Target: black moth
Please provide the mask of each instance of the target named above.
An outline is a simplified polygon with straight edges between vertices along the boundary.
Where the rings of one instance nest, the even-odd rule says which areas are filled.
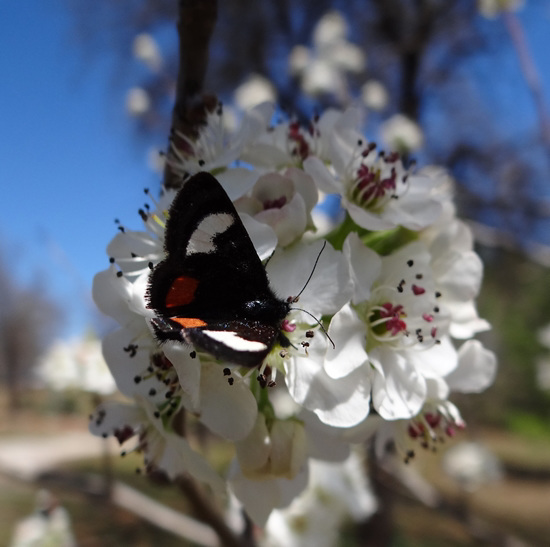
[[[290,343],[281,331],[282,322],[290,311],[291,303],[276,296],[270,287],[265,269],[232,202],[218,181],[210,173],[200,172],[186,181],[171,205],[165,231],[165,244],[166,258],[155,267],[150,276],[147,292],[148,306],[157,313],[152,322],[157,339],[161,342],[172,340],[190,343],[220,359],[244,366],[255,367],[261,364],[276,342],[287,348]]]

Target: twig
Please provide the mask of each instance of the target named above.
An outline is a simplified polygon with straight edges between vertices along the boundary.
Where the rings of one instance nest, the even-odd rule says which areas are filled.
[[[182,476],[177,479],[177,483],[180,489],[194,508],[195,516],[201,521],[209,525],[216,533],[220,540],[220,544],[226,547],[247,547],[253,545],[246,539],[240,540],[225,523],[222,515],[215,509],[210,501],[198,487],[195,481],[191,477]]]
[[[537,111],[539,119],[542,140],[549,153],[550,151],[550,119],[546,106],[540,78],[531,54],[520,20],[516,14],[505,9],[502,14],[506,26],[517,52],[521,69],[533,98]]]

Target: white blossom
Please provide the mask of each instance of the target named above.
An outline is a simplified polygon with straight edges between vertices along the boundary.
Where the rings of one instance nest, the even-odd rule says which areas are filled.
[[[344,18],[338,11],[333,11],[324,15],[316,25],[313,35],[313,48],[308,48],[302,45],[298,45],[293,48],[289,57],[289,67],[292,74],[299,78],[301,87],[306,94],[313,96],[325,94],[333,94],[342,103],[347,102],[348,94],[347,73],[360,73],[364,68],[367,61],[361,48],[347,41],[348,28]]]
[[[354,474],[339,466],[350,455],[350,443],[372,441],[378,457],[384,457],[389,442],[403,459],[410,460],[417,446],[431,449],[442,436],[450,436],[465,426],[458,408],[449,400],[453,392],[479,393],[493,382],[497,359],[472,336],[490,327],[477,313],[475,301],[480,291],[483,269],[468,228],[455,215],[451,180],[443,170],[431,166],[418,171],[405,166],[398,152],[382,154],[362,136],[363,110],[355,104],[342,112],[333,108],[313,118],[307,128],[292,119],[270,126],[274,106],[263,102],[246,113],[237,129],[229,130],[221,106],[211,112],[194,137],[177,133],[171,136],[170,168],[183,179],[203,170],[214,174],[234,204],[266,272],[272,290],[281,302],[288,302],[288,314],[277,327],[280,332],[263,362],[253,369],[241,367],[180,341],[158,342],[151,321],[156,317],[146,295],[151,271],[165,258],[164,233],[175,190],[164,191],[157,201],[148,193],[149,204],[139,211],[143,226],[136,230],[122,224],[107,248],[110,265],[94,277],[93,296],[100,310],[120,325],[102,340],[102,354],[125,401],[105,401],[91,417],[90,429],[96,435],[115,435],[122,443],[135,437],[134,449],[143,452],[146,470],[161,470],[171,479],[187,472],[221,494],[227,485],[256,525],[269,527],[267,538],[273,545],[304,541],[333,542],[335,529],[346,518],[364,518],[374,506],[360,477],[346,498],[340,485]],[[297,50],[294,68],[304,76],[310,62],[329,62],[330,70],[351,71],[358,58],[345,55],[346,22],[334,13],[315,30],[314,42],[317,52]],[[217,438],[233,445],[236,454],[224,481],[194,444],[174,431],[174,417],[181,412],[191,416]],[[331,231],[319,232],[314,221],[317,204],[328,196],[342,205],[330,218]],[[317,469],[330,469],[320,461],[333,463],[331,474],[340,477],[335,483],[322,481]],[[325,488],[332,512],[319,507],[319,487]],[[305,528],[297,534],[290,525],[299,517]],[[319,539],[323,523],[332,530]]]
[[[424,138],[423,133],[419,125],[413,120],[402,114],[397,113],[383,122],[380,127],[380,132],[382,140],[389,149],[398,151],[402,154],[414,152],[423,147]]]
[[[317,183],[323,192],[341,194],[343,206],[357,225],[368,230],[388,230],[400,226],[413,230],[419,230],[428,226],[437,220],[442,212],[442,198],[439,187],[446,181],[434,172],[422,171],[415,173],[404,167],[398,154],[378,154],[375,147],[368,142],[352,128],[339,127],[331,134],[330,147],[331,166],[327,166],[319,157],[311,156],[304,161],[304,169]]]
[[[337,464],[315,460],[310,462],[309,482],[306,489],[286,508],[274,510],[269,518],[265,530],[265,535],[261,544],[267,547],[330,547],[339,545],[340,527],[350,521],[358,522],[366,519],[376,511],[377,503],[370,489],[362,467],[363,463],[355,453],[351,453],[346,462]]]
[[[38,363],[36,372],[38,377],[48,388],[58,391],[70,389],[77,389],[105,395],[112,393],[116,390],[116,385],[101,353],[101,344],[97,339],[85,339],[59,340],[53,343]]]
[[[381,82],[377,80],[368,80],[361,88],[361,98],[366,107],[375,111],[382,111],[387,107],[389,100],[388,92]]]
[[[259,104],[268,102],[272,103],[275,102],[277,95],[275,87],[270,80],[258,74],[251,74],[241,85],[237,87],[234,93],[235,101],[238,107],[245,111],[254,107]]]
[[[224,482],[203,456],[193,450],[184,438],[166,430],[163,425],[163,417],[155,407],[146,398],[136,397],[134,404],[129,404],[114,402],[106,402],[99,406],[90,418],[90,430],[93,434],[104,437],[111,435],[115,436],[121,445],[137,435],[139,441],[129,451],[138,450],[143,451],[146,470],[161,470],[172,480],[185,473],[190,475],[206,483],[215,491],[222,493],[225,489]]]

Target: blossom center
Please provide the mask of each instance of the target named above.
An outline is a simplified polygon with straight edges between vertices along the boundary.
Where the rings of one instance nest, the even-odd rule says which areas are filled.
[[[263,203],[264,210],[271,209],[281,209],[288,202],[287,197],[283,195],[278,198],[270,200],[265,200]]]
[[[310,152],[309,145],[305,137],[302,133],[300,125],[298,122],[293,122],[289,124],[288,136],[289,140],[293,142],[295,146],[292,150],[292,155],[298,156],[301,160],[305,160],[309,156]]]
[[[422,448],[436,451],[439,443],[443,441],[446,437],[451,438],[459,431],[465,429],[465,424],[459,416],[453,416],[445,404],[431,405],[416,417],[409,420],[406,428],[407,436],[412,440],[418,442]],[[407,453],[405,460],[407,462],[410,458],[414,456],[414,451],[410,449]]]
[[[352,196],[355,202],[364,207],[372,206],[375,207],[379,201],[388,195],[393,196],[396,189],[396,179],[397,177],[395,167],[388,173],[384,173],[381,169],[376,166],[370,166],[363,164],[357,169],[355,184],[352,190]]]
[[[370,329],[372,343],[390,343],[395,347],[406,349],[416,345],[418,349],[427,349],[440,342],[439,338],[444,330],[446,323],[446,317],[440,314],[440,308],[436,302],[441,293],[433,290],[434,284],[429,273],[429,267],[424,263],[424,259],[415,259],[404,256],[403,269],[397,263],[392,266],[398,270],[391,274],[392,282],[381,283],[372,289],[372,299],[362,311]],[[396,279],[401,280],[395,284]]]
[[[377,334],[382,335],[388,332],[393,336],[395,336],[401,332],[405,332],[407,329],[407,325],[403,318],[407,316],[402,305],[395,305],[390,302],[386,302],[380,306],[375,307],[374,310],[371,321],[371,326]]]

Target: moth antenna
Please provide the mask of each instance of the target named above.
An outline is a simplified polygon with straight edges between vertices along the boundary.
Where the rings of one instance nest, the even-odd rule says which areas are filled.
[[[317,256],[314,264],[310,274],[303,287],[298,294],[291,299],[289,303],[293,303],[297,302],[300,296],[303,292],[309,283],[314,273],[321,255],[325,248],[328,241],[325,240]],[[315,318],[319,324],[319,321]],[[294,308],[297,309],[299,308]],[[306,310],[301,310],[304,311]]]
[[[334,350],[335,348],[335,344],[334,342],[323,325],[322,325],[321,321],[312,314],[306,310],[301,308],[293,307],[291,307],[290,310],[296,310],[301,311],[307,314],[315,320],[316,322],[321,328],[327,338],[331,343],[333,347]]]

